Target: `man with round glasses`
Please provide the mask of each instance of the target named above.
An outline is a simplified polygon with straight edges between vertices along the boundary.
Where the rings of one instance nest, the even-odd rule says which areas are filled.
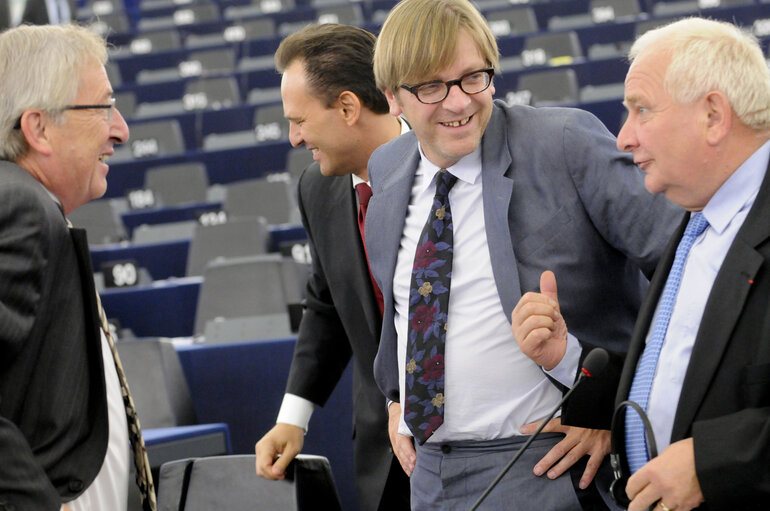
[[[389,401],[390,435],[394,451],[411,479],[413,509],[469,509],[540,421],[558,404],[562,391],[573,382],[580,353],[573,353],[547,374],[520,351],[509,326],[512,311],[522,294],[539,288],[542,271],[553,268],[560,278],[561,312],[577,326],[570,331],[576,338],[624,352],[647,283],[680,211],[663,198],[646,193],[641,172],[615,146],[615,139],[595,116],[575,109],[510,106],[493,99],[498,47],[481,14],[466,0],[403,0],[392,10],[379,35],[374,58],[375,78],[388,99],[391,114],[405,117],[414,130],[375,150],[368,167],[373,190],[366,225],[366,242],[372,271],[384,295],[383,329],[374,369],[377,382]],[[607,434],[561,426],[559,420],[550,423],[479,509],[533,509],[546,510],[601,509],[605,506],[591,482],[609,446]],[[569,472],[565,471],[585,454],[590,455]]]

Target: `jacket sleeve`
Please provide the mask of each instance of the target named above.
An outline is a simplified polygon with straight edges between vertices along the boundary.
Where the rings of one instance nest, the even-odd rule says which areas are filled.
[[[306,306],[301,322],[289,375],[286,392],[309,400],[320,406],[324,405],[341,377],[352,355],[351,348],[340,318],[332,299],[325,273],[315,247],[312,230],[304,203],[304,196],[309,185],[308,169],[301,176],[298,191],[298,202],[304,227],[307,233],[312,261],[311,271],[306,288]]]

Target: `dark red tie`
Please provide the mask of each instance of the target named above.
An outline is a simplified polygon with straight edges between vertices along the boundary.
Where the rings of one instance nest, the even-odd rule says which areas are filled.
[[[372,191],[370,187],[367,183],[360,183],[355,186],[359,201],[358,221],[358,225],[362,241],[364,244],[365,253],[366,253],[365,234],[365,219],[369,201],[372,195]],[[382,316],[384,309],[384,303],[382,294],[378,286],[371,273],[371,269],[369,269],[370,278],[379,310]],[[368,264],[368,253],[367,255],[367,266]]]

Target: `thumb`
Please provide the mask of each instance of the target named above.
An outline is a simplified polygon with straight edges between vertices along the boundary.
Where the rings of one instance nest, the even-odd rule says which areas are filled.
[[[540,281],[540,285],[541,293],[550,298],[556,302],[558,307],[557,285],[555,276],[552,271],[545,271],[541,274]]]
[[[285,475],[286,470],[290,462],[293,460],[294,456],[284,454],[277,458],[272,467],[272,471],[274,475],[278,477],[283,478]]]

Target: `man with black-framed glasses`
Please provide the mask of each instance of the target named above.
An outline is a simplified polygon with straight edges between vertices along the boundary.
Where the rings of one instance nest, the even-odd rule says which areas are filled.
[[[481,14],[466,0],[403,0],[391,11],[379,35],[374,58],[375,78],[388,99],[391,114],[405,117],[414,130],[375,150],[367,166],[374,194],[367,211],[366,241],[372,272],[384,295],[383,329],[374,371],[377,382],[389,401],[390,435],[395,453],[411,480],[413,510],[469,509],[544,417],[558,404],[563,389],[574,381],[578,352],[548,374],[521,352],[511,331],[511,311],[524,293],[539,289],[542,271],[553,268],[560,278],[561,313],[578,325],[569,331],[578,339],[624,352],[647,283],[680,211],[661,197],[651,197],[644,188],[642,173],[615,146],[615,139],[597,118],[577,109],[510,106],[493,99],[498,47]],[[558,419],[550,423],[479,509],[537,509],[541,511],[605,508],[602,499],[591,482],[608,450],[608,434],[563,426]]]
[[[95,289],[85,230],[70,227],[65,215],[107,191],[108,160],[117,145],[129,140],[128,126],[114,104],[113,91],[104,67],[107,57],[105,40],[87,28],[75,26],[23,26],[0,33],[0,258],[0,481],[0,510],[81,511],[127,511],[130,470],[135,466],[144,511],[156,510],[152,477],[129,389]]]

